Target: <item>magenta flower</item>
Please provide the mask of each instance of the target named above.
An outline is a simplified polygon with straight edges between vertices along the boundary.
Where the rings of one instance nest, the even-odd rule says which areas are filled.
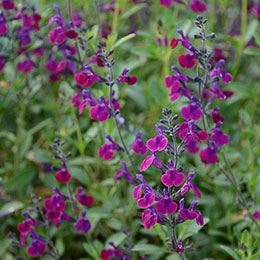
[[[231,81],[232,81],[232,77],[231,74],[227,73],[225,73],[225,71],[220,68],[225,64],[225,62],[222,58],[221,60],[219,60],[218,64],[210,73],[210,77],[213,78],[219,76],[220,76],[223,82],[228,83]]]
[[[14,1],[7,0],[3,0],[1,3],[2,7],[6,10],[10,10],[14,9],[15,6]]]
[[[219,109],[219,107],[215,107],[210,113],[213,121],[215,123],[222,122],[224,121],[224,117],[218,113]]]
[[[140,167],[140,172],[144,171],[150,167],[152,163],[155,167],[159,168],[162,168],[163,166],[162,162],[161,161],[158,157],[154,152],[151,152],[152,155],[147,156],[143,161]]]
[[[5,22],[4,14],[2,13],[1,12],[0,19],[0,35],[3,35],[7,33],[8,29],[8,27]]]
[[[139,174],[137,174],[136,177],[138,179],[143,183],[136,186],[135,187],[133,191],[133,199],[137,199],[137,203],[140,208],[146,208],[151,206],[154,202],[156,198],[154,190],[152,189],[150,185],[145,182],[143,175]],[[143,190],[145,194],[144,197],[141,198],[142,193],[142,189]]]
[[[86,217],[86,211],[84,211],[82,212],[82,216],[74,225],[75,229],[80,232],[85,233],[86,233],[90,230],[91,226],[90,222]]]
[[[39,255],[43,255],[45,251],[46,247],[46,245],[41,241],[37,239],[36,240],[35,239],[29,247],[28,247],[27,251],[29,255],[33,257],[37,257]]]
[[[191,0],[190,3],[190,8],[191,8],[193,12],[202,12],[206,11],[207,7],[206,4],[198,0]]]
[[[121,176],[125,176],[124,177],[126,180],[127,181],[130,183],[134,183],[134,178],[130,172],[129,171],[127,167],[125,162],[124,161],[120,161],[120,163],[123,168],[123,169],[118,170],[115,176],[115,179],[116,183],[121,177]]]
[[[46,64],[45,63],[45,68],[51,72],[56,72],[57,67],[58,65],[55,60],[52,59],[52,55],[50,55]]]
[[[224,134],[221,130],[219,124],[219,122],[216,127],[216,128],[213,129],[211,136],[212,141],[214,141],[217,145],[222,146],[228,143],[229,143],[229,136]],[[221,122],[220,123],[221,125]]]
[[[187,193],[192,189],[195,194],[198,198],[201,198],[201,194],[195,183],[192,183],[190,182],[191,180],[195,175],[195,174],[196,173],[193,172],[189,173],[189,174],[185,183],[182,187],[180,191],[181,195],[183,195]]]
[[[259,221],[260,221],[260,211],[256,211],[253,213],[253,217]]]
[[[180,186],[183,182],[185,178],[185,176],[182,172],[178,172],[177,170],[173,168],[173,164],[172,160],[169,160],[168,163],[169,169],[162,175],[161,180],[164,185],[168,187],[172,187],[173,185],[177,187],[178,186]]]
[[[162,5],[166,7],[170,7],[172,4],[173,0],[160,0],[159,3],[160,1],[160,5]]]
[[[69,59],[65,59],[63,60],[57,65],[56,72],[59,73],[63,72],[64,71],[69,70],[73,75],[76,71],[76,67],[74,63],[74,62]]]
[[[36,67],[36,64],[29,58],[27,59],[26,60],[22,62],[18,62],[17,65],[17,70],[25,73],[29,73],[33,67]]]
[[[80,28],[82,24],[82,19],[80,13],[73,13],[72,15],[72,19],[73,23],[75,26],[75,27]]]
[[[94,197],[92,196],[88,196],[84,193],[83,192],[83,187],[79,187],[78,190],[77,194],[75,196],[78,202],[82,205],[86,207],[91,207],[93,205],[94,201]]]
[[[51,44],[59,44],[59,45],[63,43],[66,39],[66,35],[64,29],[61,27],[56,27],[58,28],[54,28],[51,32],[50,30],[49,36],[49,40]]]
[[[150,208],[145,210],[142,215],[142,223],[146,230],[147,228],[147,230],[154,226],[157,222],[158,218],[154,208],[152,207]]]
[[[212,143],[212,145],[200,151],[200,157],[203,162],[207,164],[215,163],[218,162],[218,156],[216,154],[216,149],[214,145]]]
[[[164,198],[160,199],[160,200],[155,206],[157,212],[161,214],[167,214],[171,215],[172,214],[177,210],[178,206],[176,202],[175,202],[171,200],[173,199],[169,198],[168,193],[166,189],[164,189]]]
[[[180,239],[179,238],[178,243],[177,251],[181,253],[184,253],[184,249],[182,245],[182,239]]]
[[[147,152],[147,148],[143,141],[141,139],[142,131],[139,131],[136,136],[136,138],[133,144],[132,143],[132,147],[133,151],[138,155],[141,154],[145,154]]]
[[[134,85],[137,81],[137,80],[136,76],[131,76],[131,77],[126,74],[130,71],[129,70],[128,68],[125,68],[120,76],[118,77],[117,82],[122,83],[127,83],[129,85]]]
[[[96,120],[97,118],[99,122],[103,122],[107,120],[108,119],[110,114],[109,115],[109,110],[107,106],[108,105],[102,104],[98,104],[96,105],[92,107],[91,107],[90,111],[90,115],[91,119]]]
[[[163,135],[163,132],[159,126],[160,125],[156,125],[157,130],[159,135],[153,138],[148,140],[146,144],[149,150],[153,152],[157,151],[161,151],[166,147],[168,143],[168,139]]]
[[[188,121],[192,119],[192,120],[196,121],[200,119],[203,116],[203,112],[202,111],[197,103],[193,101],[191,105],[190,103],[187,107],[183,107],[181,110],[181,114],[184,119]]]
[[[190,54],[184,54],[179,56],[178,61],[181,67],[189,69],[189,68],[193,68],[196,64],[196,61],[193,53],[188,53]]]
[[[92,86],[94,83],[100,81],[100,77],[94,72],[90,66],[86,66],[83,72],[77,73],[74,78],[76,82],[79,86],[88,87]]]
[[[179,213],[177,218],[177,222],[182,222],[188,220],[192,220],[196,219],[197,224],[201,226],[203,226],[204,222],[203,221],[203,216],[197,211],[195,211],[193,210],[196,205],[197,205],[198,201],[193,201],[189,209],[185,209],[184,206],[184,198],[182,198],[179,203]]]
[[[181,38],[176,39],[183,44],[182,45],[182,46],[187,49],[190,50],[191,45],[189,41],[189,37],[188,36],[184,36],[183,31],[179,29],[175,30],[177,31],[177,33],[181,35]]]
[[[112,159],[114,155],[114,153],[115,149],[116,151],[120,150],[120,148],[112,139],[110,135],[107,135],[106,137],[110,142],[105,144],[100,147],[98,153],[99,157],[105,159],[103,160],[108,160]]]
[[[62,169],[55,174],[55,178],[58,182],[62,183],[66,183],[70,181],[71,177],[70,173],[67,171],[65,162],[62,162]]]
[[[114,253],[113,249],[102,249],[100,256],[101,259],[104,260],[109,260],[112,256],[113,258]]]

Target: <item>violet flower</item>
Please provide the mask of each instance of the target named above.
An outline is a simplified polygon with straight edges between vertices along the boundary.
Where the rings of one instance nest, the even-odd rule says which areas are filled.
[[[160,125],[156,125],[156,128],[158,132],[158,134],[157,136],[153,138],[148,140],[146,144],[149,150],[153,152],[157,151],[161,151],[167,146],[168,142],[168,138],[166,138],[163,134],[163,132],[159,126]]]
[[[123,169],[118,170],[115,176],[115,180],[116,182],[122,177],[120,176],[124,176],[125,180],[129,182],[129,183],[133,183],[135,182],[134,178],[130,172],[129,171],[127,167],[125,162],[124,161],[120,161],[120,163],[123,168]]]
[[[82,212],[82,216],[74,225],[75,229],[80,232],[85,233],[86,233],[90,230],[91,226],[90,222],[86,217],[86,211],[84,211]]]
[[[136,138],[133,144],[132,143],[132,147],[133,151],[138,155],[141,154],[145,154],[147,152],[147,148],[143,141],[141,139],[142,131],[139,131],[136,136]]]

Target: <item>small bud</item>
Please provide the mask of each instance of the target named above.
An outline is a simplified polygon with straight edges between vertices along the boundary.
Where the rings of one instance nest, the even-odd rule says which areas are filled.
[[[194,39],[201,39],[203,37],[200,35],[194,35]]]

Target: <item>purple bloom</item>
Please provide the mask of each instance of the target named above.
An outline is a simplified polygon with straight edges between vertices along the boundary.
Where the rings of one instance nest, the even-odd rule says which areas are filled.
[[[182,239],[179,239],[178,244],[177,251],[181,253],[184,253],[184,249],[182,245]]]
[[[94,201],[94,197],[92,196],[88,196],[84,193],[83,192],[83,187],[79,187],[78,190],[77,194],[75,196],[78,202],[82,205],[86,207],[91,207],[93,205]]]
[[[132,143],[132,148],[134,152],[138,155],[139,154],[145,154],[147,152],[147,148],[143,141],[141,139],[142,131],[139,131],[136,136],[136,138],[133,144]]]
[[[131,76],[131,77],[126,74],[130,71],[129,70],[128,68],[125,68],[120,76],[118,77],[117,82],[122,83],[127,83],[129,85],[134,85],[137,81],[137,80],[136,76]]]
[[[189,69],[189,68],[193,68],[196,64],[195,55],[192,53],[188,53],[190,54],[184,54],[179,56],[178,61],[181,67]]]
[[[143,175],[139,174],[136,175],[136,177],[143,183],[136,186],[133,191],[133,199],[137,199],[137,203],[140,208],[146,208],[151,206],[154,202],[156,198],[154,190],[152,189],[150,185],[145,182]],[[141,198],[142,193],[142,189],[143,190],[145,194],[143,198]]]
[[[69,59],[65,59],[63,60],[57,65],[56,72],[60,73],[61,72],[66,70],[67,68],[73,75],[76,71],[76,67],[74,63],[74,62]]]
[[[158,219],[157,213],[155,209],[153,207],[149,207],[151,208],[145,210],[142,215],[142,223],[145,228],[146,229],[148,230],[149,229],[155,225],[157,223]]]
[[[158,213],[163,214],[167,214],[171,215],[172,214],[177,210],[178,206],[176,202],[175,202],[171,200],[173,199],[169,198],[167,190],[165,188],[164,193],[164,198],[160,199],[160,200],[155,206],[156,209]]]
[[[73,24],[76,26],[74,27],[80,28],[82,24],[82,19],[80,14],[78,13],[74,13],[72,14],[72,18]]]
[[[212,143],[212,145],[200,151],[200,157],[203,162],[207,164],[215,163],[218,162],[218,156],[216,154],[216,149],[214,145]]]
[[[195,183],[192,183],[190,182],[191,180],[195,175],[195,174],[196,173],[193,172],[189,173],[189,174],[185,183],[181,189],[180,191],[182,196],[183,195],[189,192],[190,188],[192,189],[195,194],[198,198],[201,198],[201,194],[197,187]]]
[[[161,151],[166,147],[168,143],[168,139],[164,136],[162,131],[158,125],[156,125],[157,130],[159,135],[147,141],[147,145],[148,149],[152,151],[153,152],[157,151]]]
[[[195,121],[199,120],[203,115],[203,113],[199,106],[196,102],[192,102],[192,104],[190,104],[186,107],[183,107],[181,110],[181,114],[184,119],[188,121],[192,119]]]
[[[219,122],[216,127],[216,128],[213,129],[211,136],[212,141],[214,141],[217,145],[222,146],[228,143],[229,141],[229,136],[224,134],[220,128],[221,123],[222,125],[221,121],[219,125]]]
[[[203,226],[204,222],[203,221],[203,216],[197,211],[195,211],[193,210],[195,206],[198,202],[199,201],[193,201],[189,209],[185,209],[184,206],[184,198],[182,198],[179,203],[179,214],[176,221],[181,222],[188,220],[192,220],[196,219],[197,224],[201,226]]]
[[[123,169],[118,170],[116,175],[115,177],[115,181],[118,181],[121,176],[123,175],[127,182],[128,181],[130,183],[134,183],[134,178],[130,172],[129,171],[127,167],[125,162],[124,161],[120,161],[121,166],[122,164]]]
[[[206,4],[198,0],[191,0],[190,3],[190,8],[191,8],[193,12],[202,12],[206,11],[207,7]]]
[[[143,161],[140,167],[140,172],[144,171],[149,168],[152,163],[155,167],[159,168],[162,168],[163,165],[161,161],[158,157],[154,152],[151,152],[152,155],[147,156]]]
[[[5,35],[3,34],[7,33],[8,29],[8,27],[5,22],[4,14],[2,13],[1,12],[0,19],[0,35]]]
[[[33,257],[37,257],[39,255],[43,255],[45,251],[46,247],[46,245],[41,241],[37,239],[36,240],[35,239],[29,247],[28,247],[27,251],[29,255]]]
[[[75,229],[80,232],[85,233],[86,233],[90,230],[91,226],[90,222],[86,217],[86,211],[83,211],[82,214],[82,218],[79,219],[74,225]]]
[[[100,158],[103,158],[104,160],[108,160],[112,159],[114,155],[114,151],[117,150],[117,152],[120,148],[112,139],[110,135],[107,135],[106,137],[110,142],[105,144],[100,147],[98,153]]]
[[[253,217],[259,221],[260,221],[260,211],[256,211],[253,213]]]
[[[228,83],[231,81],[232,81],[232,77],[231,74],[227,73],[225,73],[225,71],[220,68],[225,64],[225,62],[222,58],[221,60],[219,60],[218,64],[210,73],[210,77],[213,78],[219,76],[220,76],[223,82]]]

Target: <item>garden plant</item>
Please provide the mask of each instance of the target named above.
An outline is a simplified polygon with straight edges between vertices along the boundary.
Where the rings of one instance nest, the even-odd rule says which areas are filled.
[[[260,114],[260,61],[260,1],[246,0],[227,1],[221,0],[68,0],[64,1],[36,0],[0,0],[0,224],[0,259],[7,260],[51,259],[152,260],[219,259],[252,260],[260,259],[260,127],[258,121]]]

